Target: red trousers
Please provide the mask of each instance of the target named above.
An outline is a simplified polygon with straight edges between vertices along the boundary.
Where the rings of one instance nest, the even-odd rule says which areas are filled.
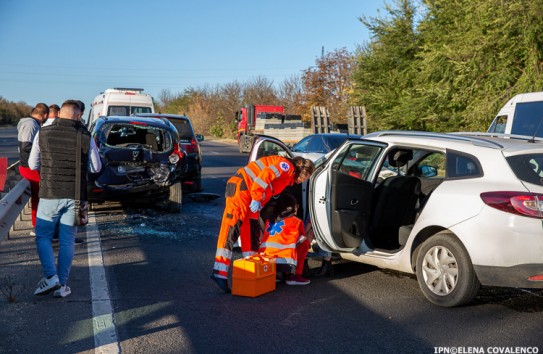
[[[304,264],[307,257],[307,255],[311,246],[309,239],[306,239],[306,240],[296,246],[297,259],[296,274],[298,275],[302,275],[304,268]]]
[[[249,191],[243,178],[238,176],[233,176],[228,180],[226,190],[226,203],[217,243],[217,248],[213,270],[216,277],[227,279],[232,256],[233,246],[240,237],[243,256],[247,256],[252,254],[258,252],[260,245],[260,227],[258,221],[258,214],[252,213],[249,209],[249,205],[252,199]]]
[[[35,227],[36,225],[36,218],[39,200],[40,174],[38,170],[32,170],[28,167],[19,166],[19,171],[21,176],[26,179],[29,180],[31,189],[31,208],[32,226]]]

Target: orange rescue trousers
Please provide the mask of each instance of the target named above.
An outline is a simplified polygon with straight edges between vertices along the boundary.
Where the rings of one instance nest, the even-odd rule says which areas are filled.
[[[252,254],[258,252],[260,240],[260,228],[258,220],[258,214],[252,213],[248,207],[252,199],[248,188],[245,181],[241,175],[237,174],[228,180],[225,194],[226,202],[217,244],[217,250],[213,269],[213,273],[216,277],[226,279],[228,278],[228,272],[231,262],[233,247],[239,238],[241,238],[242,253],[244,257]]]

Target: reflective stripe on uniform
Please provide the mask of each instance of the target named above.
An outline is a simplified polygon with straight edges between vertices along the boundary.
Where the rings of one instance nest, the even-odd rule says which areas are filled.
[[[268,184],[264,182],[261,178],[256,178],[258,179],[255,179],[253,183],[257,183],[259,185],[264,189],[266,189],[268,186]]]
[[[214,265],[213,269],[219,271],[221,271],[228,272],[229,266],[225,264],[219,262],[215,262]]]
[[[245,257],[247,257],[257,254],[257,252],[252,251],[248,251],[246,252],[242,252],[242,256]]]
[[[265,166],[262,161],[258,160],[255,161],[256,165],[261,169],[259,170],[263,170],[265,167]]]
[[[275,263],[278,264],[285,264],[292,265],[296,266],[297,265],[297,261],[291,258],[275,258]]]
[[[265,242],[261,244],[261,248],[269,248],[282,249],[280,250],[287,249],[295,249],[296,245],[296,243],[286,244],[286,245],[276,242]]]
[[[256,179],[256,175],[254,174],[252,170],[247,167],[244,167],[244,169],[247,174],[250,178],[250,179],[254,181]]]
[[[229,250],[224,248],[218,248],[216,252],[215,258],[216,257],[220,257],[230,259],[232,258],[232,251]]]
[[[281,174],[280,172],[275,165],[273,165],[269,167],[274,173],[277,178],[278,178],[282,175]]]

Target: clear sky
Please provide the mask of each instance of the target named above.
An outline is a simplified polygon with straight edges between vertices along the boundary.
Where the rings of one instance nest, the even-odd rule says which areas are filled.
[[[174,95],[189,87],[213,86],[237,80],[243,82],[259,76],[265,77],[277,84],[313,65],[324,47],[325,53],[344,47],[351,51],[370,39],[365,27],[358,19],[362,16],[376,17],[385,14],[385,0],[121,0],[0,0],[0,96],[10,101],[22,101],[34,106],[38,102],[61,104],[66,99],[80,99],[89,106],[95,96],[107,88],[116,87],[138,87],[157,98],[162,90],[170,90]]]

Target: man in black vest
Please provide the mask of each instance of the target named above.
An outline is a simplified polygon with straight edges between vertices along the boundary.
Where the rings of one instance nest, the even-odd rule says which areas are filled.
[[[86,176],[88,172],[93,173],[100,172],[101,164],[96,146],[88,131],[79,120],[81,110],[77,100],[67,100],[62,105],[58,118],[53,121],[51,125],[45,126],[40,130],[30,153],[29,162],[30,168],[34,170],[40,169],[40,202],[38,206],[36,228],[36,245],[44,276],[40,281],[34,295],[44,295],[54,291],[55,297],[66,297],[71,293],[71,289],[66,285],[74,256],[74,242],[77,231],[74,208],[76,168],[81,170],[80,194],[82,200],[86,200]],[[52,246],[52,239],[58,223],[59,241],[58,266],[55,268],[55,258]],[[81,150],[76,152],[77,133],[81,132]],[[80,154],[81,165],[76,167],[76,154]]]

